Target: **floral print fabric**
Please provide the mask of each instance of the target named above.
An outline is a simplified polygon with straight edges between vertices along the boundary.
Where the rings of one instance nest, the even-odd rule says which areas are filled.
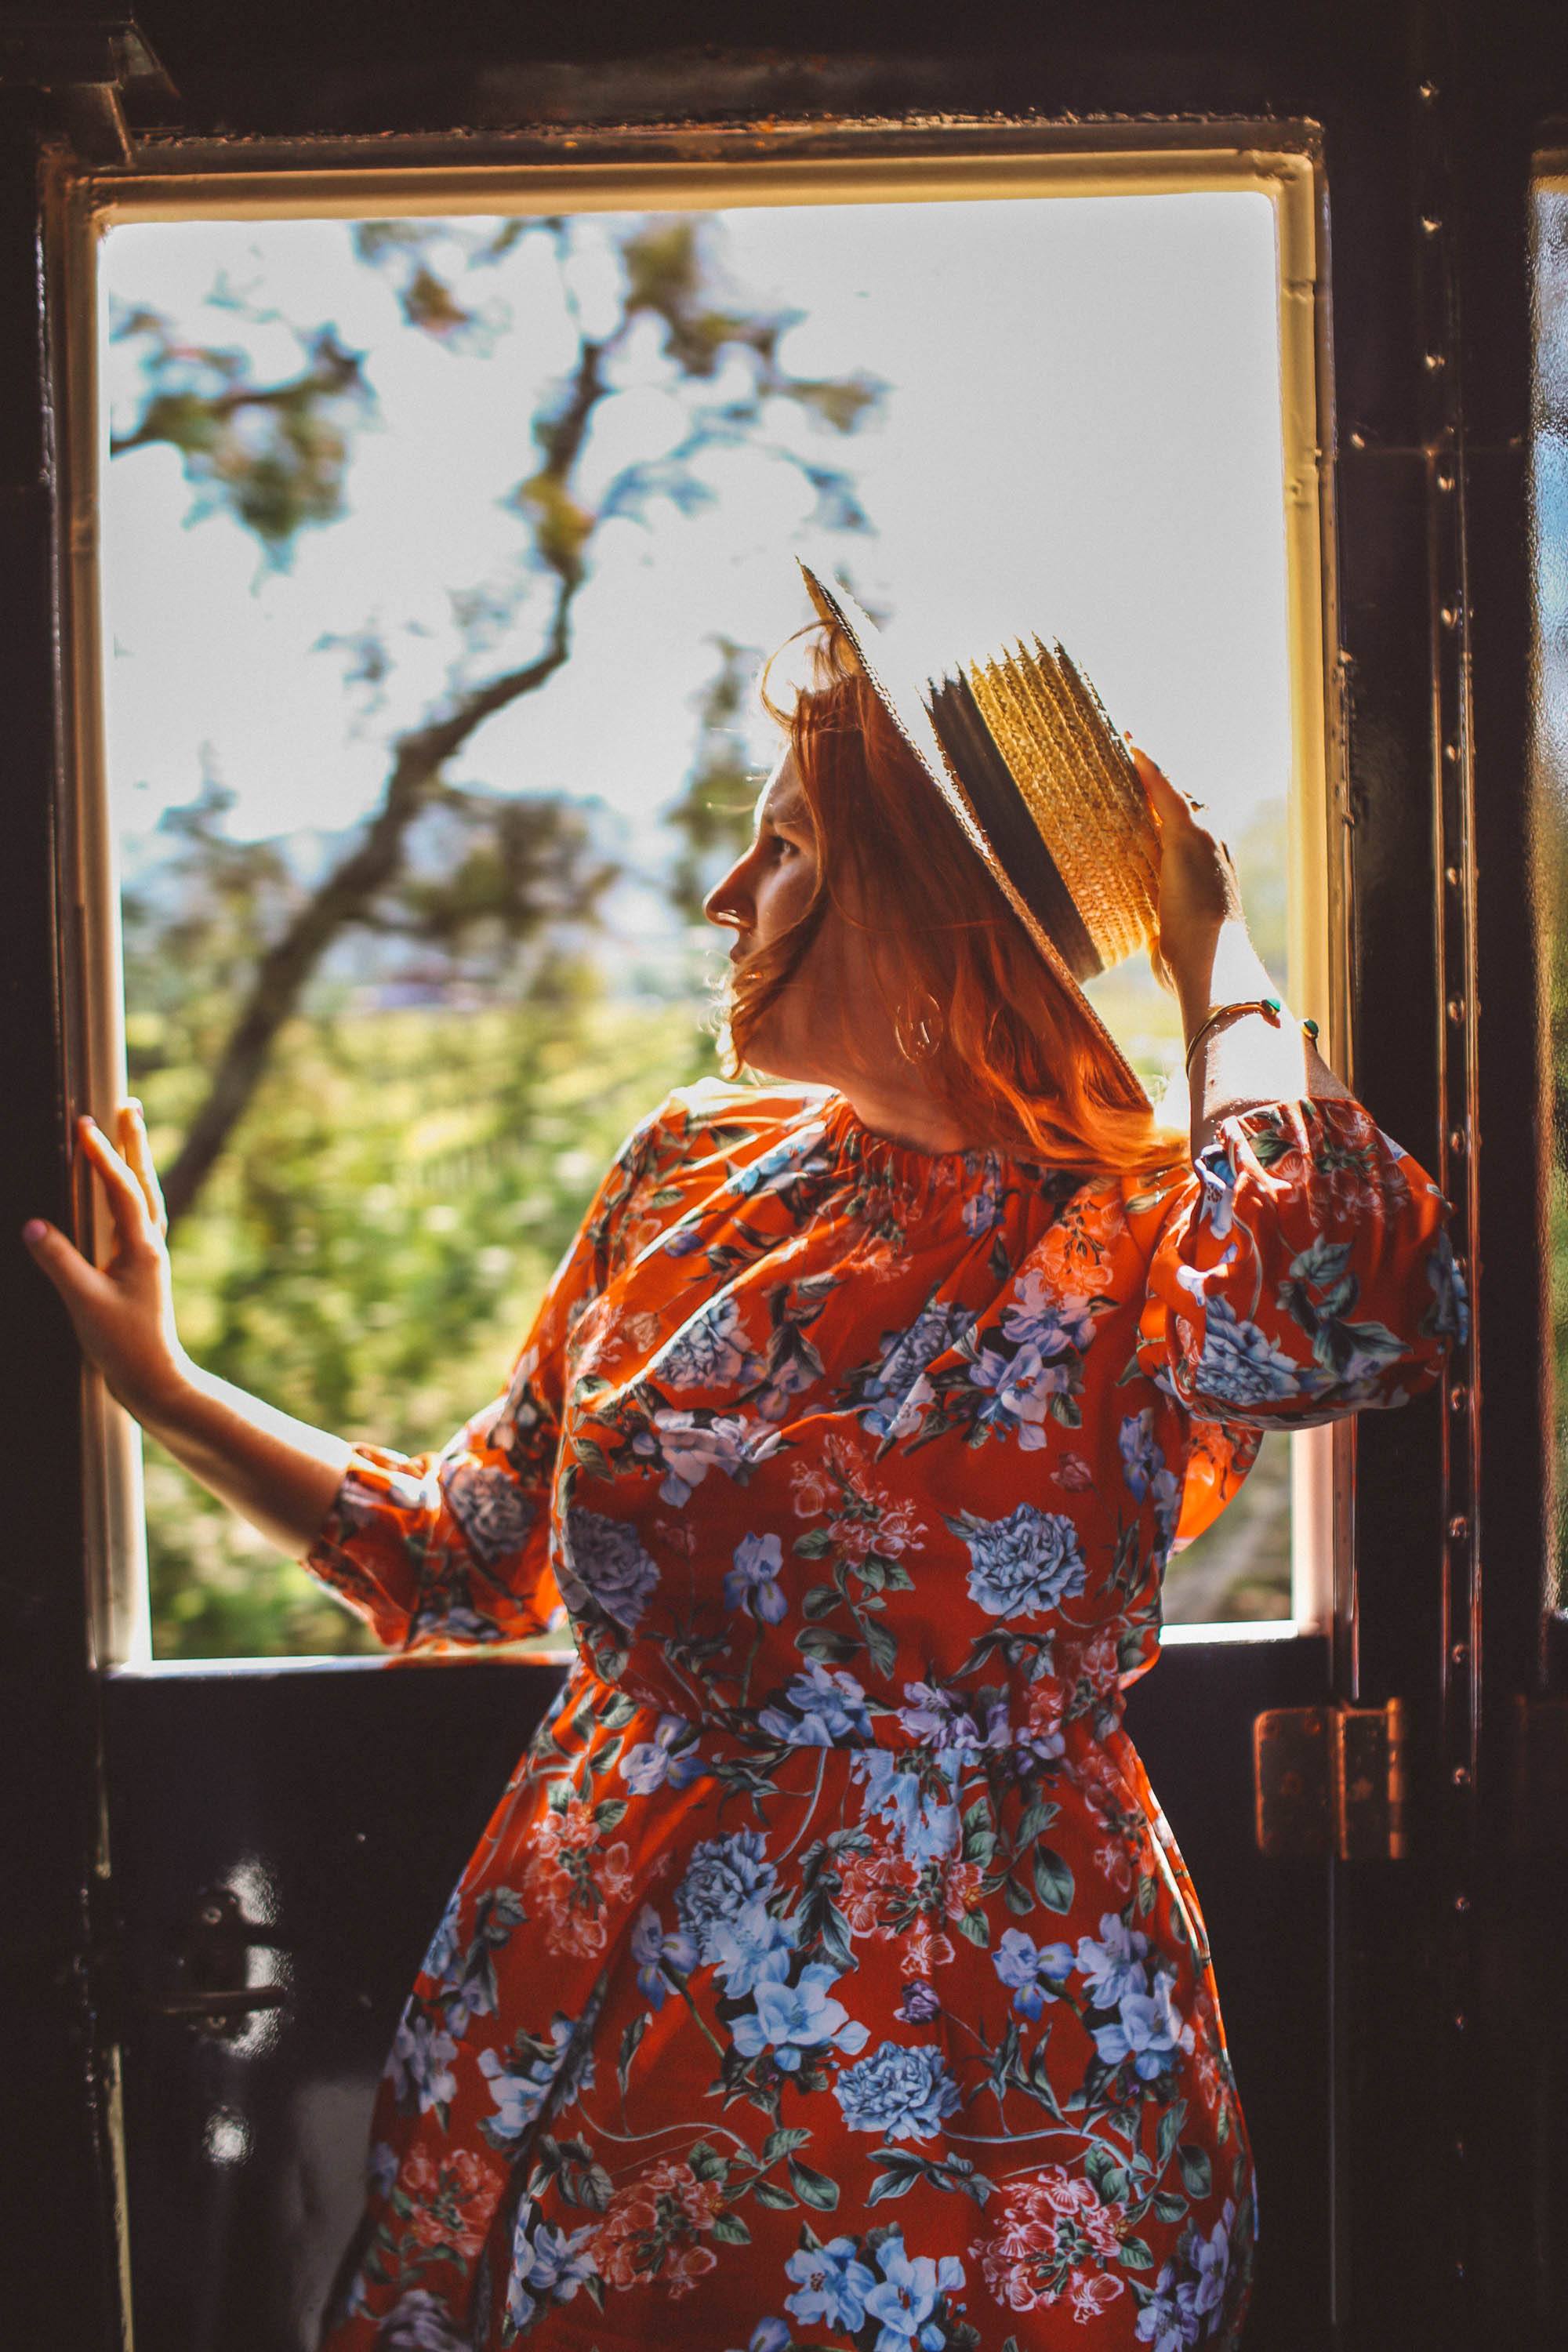
[[[1204,1157],[1141,1179],[1054,1172],[997,1152],[923,1153],[871,1133],[840,1094],[703,1083],[674,1092],[626,1141],[552,1283],[505,1391],[434,1457],[357,1448],[309,1562],[394,1645],[506,1641],[570,1619],[577,1661],[455,1891],[401,2020],[375,2108],[367,2207],[323,2340],[332,2352],[523,2345],[542,2352],[612,2352],[680,2336],[701,2352],[908,2352],[1233,2345],[1245,2310],[1255,2219],[1252,2169],[1196,1896],[1121,1720],[1123,1687],[1156,1658],[1164,1563],[1236,1492],[1265,1429],[1403,1402],[1432,1383],[1466,1313],[1439,1194],[1354,1101],[1279,1102],[1227,1119]]]

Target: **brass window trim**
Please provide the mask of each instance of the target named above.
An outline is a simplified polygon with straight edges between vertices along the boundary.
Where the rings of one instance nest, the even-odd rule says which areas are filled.
[[[1334,644],[1331,414],[1324,177],[1314,128],[1297,123],[937,125],[848,124],[558,132],[498,160],[453,162],[447,142],[375,142],[268,145],[144,141],[129,165],[89,169],[57,154],[47,175],[47,243],[62,474],[66,804],[60,809],[70,1100],[102,1116],[127,1088],[118,892],[107,805],[100,492],[108,434],[98,389],[103,298],[97,264],[100,238],[116,223],[684,209],[1252,192],[1270,201],[1276,229],[1283,510],[1291,718],[1289,950],[1291,998],[1322,1023],[1327,1050],[1349,1081],[1348,890],[1342,739],[1327,647]],[[139,1432],[93,1375],[83,1374],[95,1663],[140,1666],[151,1659]],[[1354,1430],[1343,1425],[1299,1433],[1292,1442],[1292,1626],[1259,1625],[1259,1635],[1326,1631],[1350,1591]]]

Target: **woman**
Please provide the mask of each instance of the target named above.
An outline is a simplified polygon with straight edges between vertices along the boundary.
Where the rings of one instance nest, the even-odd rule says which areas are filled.
[[[1120,810],[1131,833],[1112,860],[1104,809],[1072,846],[999,697],[1077,688],[1070,665],[956,671],[912,698],[862,614],[814,580],[825,625],[818,685],[796,702],[747,848],[707,903],[734,934],[730,1050],[769,1082],[680,1087],[637,1126],[605,1176],[502,1391],[437,1456],[405,1457],[306,1429],[192,1368],[175,1336],[156,1179],[137,1107],[120,1113],[120,1149],[83,1124],[120,1236],[103,1273],[39,1224],[30,1242],[114,1393],[210,1487],[334,1587],[392,1646],[528,1636],[570,1614],[579,1658],[452,1897],[397,2031],[373,2125],[369,2200],[327,2327],[330,2347],[507,2346],[619,2352],[679,2332],[698,2351],[1235,2345],[1246,2304],[1254,2225],[1252,2170],[1196,1899],[1121,1721],[1122,1688],[1155,1659],[1164,1560],[1224,1507],[1267,1429],[1400,1402],[1433,1382],[1464,1309],[1436,1192],[1282,1015],[1247,933],[1229,853],[1142,755]],[[1135,898],[1142,854],[1158,948],[1190,1036],[1191,1137],[1164,1130],[1076,984]]]

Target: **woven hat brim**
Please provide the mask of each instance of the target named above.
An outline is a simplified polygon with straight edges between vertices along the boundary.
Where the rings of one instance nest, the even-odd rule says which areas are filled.
[[[803,560],[797,560],[818,617],[843,632],[868,682],[1023,926],[1031,941],[1104,1047],[1110,1066],[1121,1084],[1130,1108],[1152,1108],[1149,1093],[1079,983],[1061,951],[1017,886],[988,836],[938,736],[927,706],[928,680],[841,583],[826,583]]]

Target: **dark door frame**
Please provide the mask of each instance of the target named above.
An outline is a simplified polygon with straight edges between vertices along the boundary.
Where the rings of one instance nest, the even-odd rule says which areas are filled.
[[[810,0],[779,16],[773,48],[742,50],[711,0],[679,0],[650,57],[630,11],[584,8],[571,36],[495,11],[395,17],[363,0],[324,13],[277,0],[269,11],[153,0],[137,16],[74,0],[45,12],[0,5],[0,538],[12,624],[0,638],[11,759],[8,917],[0,932],[16,1106],[0,1188],[9,1215],[67,1214],[67,1010],[77,910],[59,902],[58,838],[66,747],[54,384],[43,262],[45,169],[69,157],[132,169],[138,152],[267,162],[306,147],[319,165],[400,151],[431,160],[533,150],[614,125],[641,149],[700,146],[705,124],[752,121],[760,142],[849,119],[926,124],[958,114],[1070,122],[1087,138],[1160,125],[1309,120],[1321,125],[1331,220],[1337,625],[1354,1083],[1457,1202],[1456,1237],[1479,1292],[1476,1341],[1436,1409],[1367,1421],[1359,1432],[1352,1576],[1341,1597],[1338,1695],[1408,1702],[1412,1754],[1411,1859],[1336,1873],[1340,2207],[1335,2235],[1339,2338],[1344,2346],[1469,2345],[1493,2327],[1545,2345],[1563,2305],[1563,2051],[1549,1958],[1563,1929],[1561,1876],[1529,1862],[1512,1726],[1552,1685],[1539,1568],[1544,1559],[1537,953],[1529,858],[1528,177],[1543,120],[1568,102],[1568,66],[1547,11],[1457,5],[1170,10],[1137,5],[1016,40],[1008,12],[980,0],[958,27],[872,4],[845,26]],[[111,1892],[101,1821],[101,1701],[83,1571],[81,1388],[73,1348],[19,1248],[0,1251],[15,1383],[0,1733],[7,1796],[0,1851],[21,1930],[5,1955],[16,2019],[2,2133],[12,2162],[5,2309],[17,2336],[103,2347],[120,2340]],[[1529,2049],[1518,2050],[1521,2002],[1535,2006]]]

